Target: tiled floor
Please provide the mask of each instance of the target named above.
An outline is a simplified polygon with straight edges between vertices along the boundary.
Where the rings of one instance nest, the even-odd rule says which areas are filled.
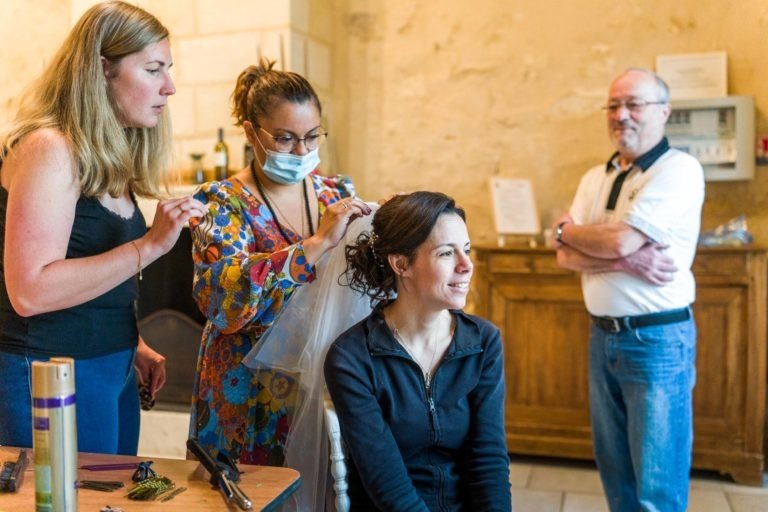
[[[514,512],[608,512],[598,474],[593,463],[558,459],[513,456],[510,468]],[[768,512],[768,474],[762,488],[737,485],[728,478],[713,472],[695,471],[692,479],[689,506],[689,512]],[[142,412],[142,424],[139,455],[172,458],[184,458],[189,419],[189,413],[153,410],[147,413]]]
[[[510,479],[512,486],[513,506],[514,512],[608,512],[598,474],[593,463],[568,460],[513,456],[510,468]],[[689,512],[768,512],[768,473],[764,479],[764,486],[760,488],[734,484],[730,478],[721,476],[714,472],[694,471],[690,487]]]

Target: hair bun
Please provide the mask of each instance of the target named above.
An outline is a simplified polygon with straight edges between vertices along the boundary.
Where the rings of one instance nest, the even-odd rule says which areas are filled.
[[[239,75],[232,95],[233,115],[237,120],[236,125],[241,126],[247,121],[255,124],[259,116],[269,116],[274,108],[281,102],[285,101],[300,104],[310,100],[317,108],[318,114],[322,114],[320,102],[314,90],[307,80],[296,73],[275,69],[276,62],[262,57],[257,64],[246,67]]]

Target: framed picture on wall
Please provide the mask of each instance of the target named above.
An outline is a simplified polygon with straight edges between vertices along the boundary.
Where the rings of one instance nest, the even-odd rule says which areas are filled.
[[[665,55],[658,55],[656,59],[656,72],[668,83],[671,99],[678,100],[724,97],[727,93],[727,54],[723,52],[700,53]]]
[[[527,179],[497,178],[491,178],[490,182],[496,230],[498,235],[537,235],[540,231],[540,223],[531,181]]]

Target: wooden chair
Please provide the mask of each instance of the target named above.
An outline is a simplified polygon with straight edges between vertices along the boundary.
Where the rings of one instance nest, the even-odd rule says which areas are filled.
[[[138,322],[138,328],[142,337],[150,347],[166,357],[167,383],[157,396],[157,404],[156,408],[161,409],[188,411],[190,404],[193,385],[196,374],[197,359],[203,327],[186,315],[177,311],[169,309],[161,309],[147,316]]]
[[[334,503],[336,512],[348,512],[350,507],[350,500],[348,495],[347,470],[345,462],[345,457],[342,438],[338,418],[334,406],[330,398],[326,392],[324,407],[326,431],[328,435],[330,448],[329,453],[331,473],[334,481],[333,486],[335,498]]]

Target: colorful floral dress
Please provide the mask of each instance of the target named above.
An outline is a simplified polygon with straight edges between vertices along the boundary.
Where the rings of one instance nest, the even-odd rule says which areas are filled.
[[[204,184],[194,197],[208,206],[208,214],[201,219],[189,219],[193,243],[192,254],[195,266],[193,296],[207,320],[202,339],[192,400],[190,432],[215,457],[220,451],[245,464],[283,465],[284,449],[298,387],[292,375],[275,370],[253,370],[242,364],[242,360],[274,320],[297,287],[314,279],[313,267],[306,262],[300,235],[283,226],[292,243],[288,244],[282,237],[268,208],[236,178]],[[343,198],[355,195],[351,180],[342,176],[330,178],[313,174],[312,179],[319,203],[319,215],[323,215],[327,206]]]

